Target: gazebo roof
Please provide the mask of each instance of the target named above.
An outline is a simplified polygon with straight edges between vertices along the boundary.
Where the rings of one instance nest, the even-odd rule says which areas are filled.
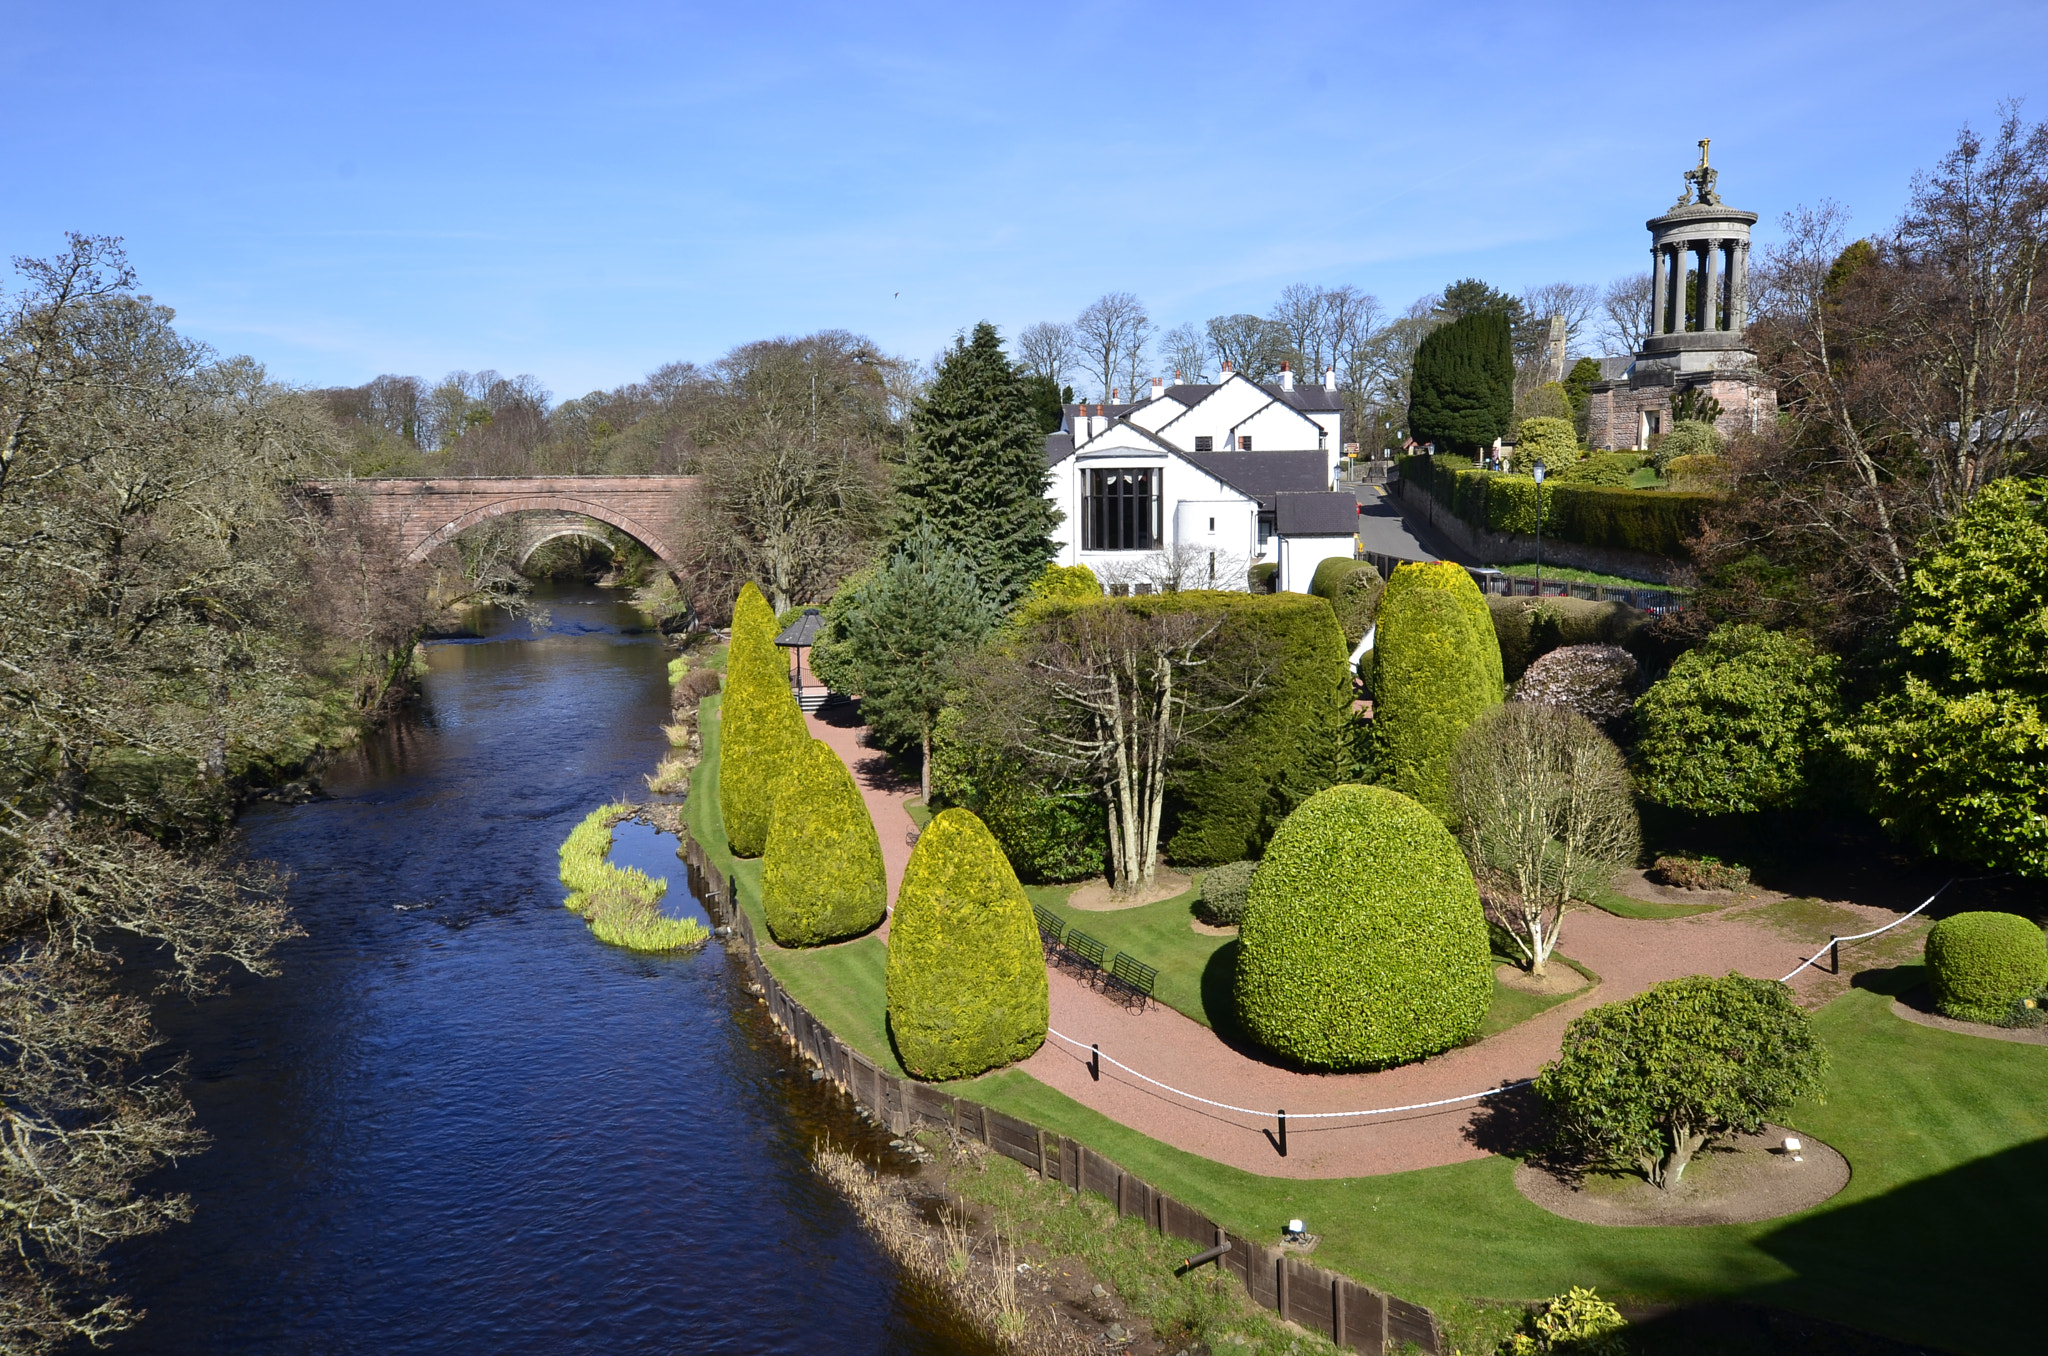
[[[779,646],[808,648],[813,646],[823,624],[822,611],[819,607],[811,606],[803,609],[802,613],[776,637],[775,643]]]

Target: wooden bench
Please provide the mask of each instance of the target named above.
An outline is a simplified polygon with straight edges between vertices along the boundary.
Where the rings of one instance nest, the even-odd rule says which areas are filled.
[[[1152,997],[1157,975],[1155,968],[1138,961],[1126,953],[1119,953],[1105,976],[1104,992],[1111,993],[1128,1007],[1135,1007],[1141,1011]]]
[[[1058,916],[1042,905],[1033,904],[1033,910],[1044,948],[1049,955],[1060,946],[1065,925]]]
[[[1075,961],[1095,971],[1103,970],[1105,959],[1105,944],[1079,929],[1067,929],[1061,946],[1062,950]]]

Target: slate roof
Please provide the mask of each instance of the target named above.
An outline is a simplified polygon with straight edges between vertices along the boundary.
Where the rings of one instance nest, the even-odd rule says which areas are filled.
[[[1356,495],[1342,492],[1321,491],[1317,492],[1282,492],[1277,495],[1275,528],[1282,536],[1348,536],[1356,533],[1359,507]]]
[[[1074,436],[1069,432],[1055,432],[1047,435],[1045,442],[1046,463],[1048,467],[1056,466],[1074,453]]]
[[[1257,499],[1262,509],[1275,509],[1275,496],[1287,493],[1327,493],[1331,463],[1327,453],[1316,451],[1289,452],[1242,452],[1180,453],[1184,459],[1236,489]]]

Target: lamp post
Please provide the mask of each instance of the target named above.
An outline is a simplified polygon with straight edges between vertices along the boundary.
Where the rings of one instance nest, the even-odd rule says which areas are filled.
[[[1436,449],[1433,441],[1425,444],[1425,453],[1429,459],[1430,472],[1429,479],[1429,519],[1431,527],[1435,528],[1436,492],[1435,483],[1437,475],[1435,468]]]
[[[1541,599],[1541,547],[1542,507],[1542,486],[1545,478],[1546,468],[1539,455],[1532,468],[1536,489],[1537,508],[1536,517],[1536,556],[1535,597]]]

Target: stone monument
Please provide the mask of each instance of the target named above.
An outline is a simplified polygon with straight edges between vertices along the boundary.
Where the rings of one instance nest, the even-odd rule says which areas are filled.
[[[1677,411],[1720,408],[1713,422],[1724,436],[1758,431],[1776,417],[1776,391],[1763,383],[1755,354],[1746,344],[1750,234],[1758,215],[1724,206],[1715,186],[1719,174],[1708,163],[1709,140],[1700,140],[1700,165],[1684,174],[1685,190],[1673,208],[1645,223],[1652,236],[1652,298],[1648,337],[1632,359],[1606,359],[1601,380],[1589,385],[1588,442],[1597,449],[1644,449],[1655,436],[1670,429]]]

